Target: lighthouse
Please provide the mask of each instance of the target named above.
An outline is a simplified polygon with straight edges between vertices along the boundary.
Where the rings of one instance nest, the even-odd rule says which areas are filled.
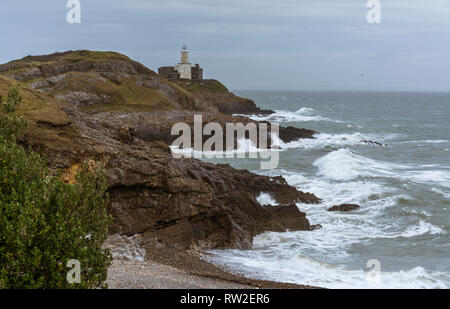
[[[191,64],[189,61],[189,53],[186,45],[183,45],[181,53],[181,58],[179,63],[177,66],[177,70],[181,79],[191,79],[192,77],[191,68]]]
[[[174,81],[182,79],[197,80],[203,80],[203,70],[198,63],[194,65],[196,66],[191,66],[191,63],[189,61],[189,53],[186,45],[183,45],[181,52],[181,57],[180,61],[177,65],[173,66],[167,66],[159,67],[158,72],[160,77],[168,79]]]

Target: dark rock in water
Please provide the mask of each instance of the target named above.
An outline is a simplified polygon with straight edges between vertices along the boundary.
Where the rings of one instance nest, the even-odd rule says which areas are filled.
[[[286,143],[299,140],[301,138],[307,138],[312,139],[317,132],[313,130],[311,130],[300,128],[296,128],[291,126],[285,127],[287,128],[281,127],[279,128],[280,132],[279,131],[279,136],[282,141]]]
[[[311,232],[313,230],[319,229],[322,229],[322,225],[320,224],[314,224],[316,225],[311,225],[310,228]]]
[[[360,206],[356,204],[343,204],[339,205],[336,205],[328,209],[328,211],[351,211],[360,208]]]
[[[370,144],[380,146],[380,147],[387,146],[383,144],[375,141],[369,140],[361,140],[362,143]]]

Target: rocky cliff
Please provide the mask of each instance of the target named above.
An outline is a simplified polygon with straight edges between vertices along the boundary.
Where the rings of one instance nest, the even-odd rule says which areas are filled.
[[[185,249],[194,248],[250,248],[253,236],[265,231],[308,230],[313,228],[303,213],[293,203],[300,202],[314,204],[321,200],[312,194],[301,192],[287,184],[282,177],[270,178],[235,169],[227,165],[213,165],[193,159],[174,159],[167,145],[170,140],[167,130],[174,121],[187,120],[195,113],[201,112],[208,119],[217,119],[221,121],[234,121],[232,117],[219,111],[230,112],[223,104],[253,106],[248,100],[237,97],[222,88],[215,102],[210,81],[196,85],[185,83],[175,84],[160,78],[156,73],[123,55],[107,52],[75,51],[42,56],[30,56],[0,66],[0,94],[5,94],[12,85],[20,88],[23,99],[20,112],[30,120],[30,127],[22,143],[31,145],[36,151],[45,154],[51,168],[62,171],[64,180],[70,182],[82,165],[104,166],[109,185],[110,202],[108,208],[115,219],[110,232],[125,235],[141,234],[145,244]],[[280,206],[260,205],[255,198],[262,192],[270,193]],[[312,137],[313,131],[293,131],[295,136]]]

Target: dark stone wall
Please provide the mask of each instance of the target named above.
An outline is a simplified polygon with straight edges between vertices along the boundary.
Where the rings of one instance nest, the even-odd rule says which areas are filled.
[[[158,75],[159,73],[160,77],[165,78],[171,80],[178,80],[179,78],[180,77],[178,72],[176,71],[175,71],[174,67],[160,67],[158,70]]]
[[[191,70],[192,74],[192,80],[203,80],[203,69],[198,65],[200,64],[195,64],[197,65],[193,66]]]
[[[160,77],[165,78],[169,80],[179,80],[180,76],[178,72],[173,68],[175,67],[168,66],[164,66],[166,67],[161,67],[158,69],[158,73]],[[197,64],[191,68],[191,76],[192,80],[203,80],[203,69],[198,65],[200,64]]]

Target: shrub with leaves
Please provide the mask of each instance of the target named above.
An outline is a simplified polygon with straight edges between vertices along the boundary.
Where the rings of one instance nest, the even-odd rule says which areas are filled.
[[[27,127],[27,121],[21,116],[17,116],[16,111],[21,102],[22,99],[17,88],[14,88],[9,91],[6,102],[5,102],[0,94],[0,136],[7,140],[14,140],[22,135]]]
[[[106,194],[107,184],[103,173],[85,171],[78,174],[74,184],[68,184],[61,181],[59,175],[52,175],[41,156],[16,144],[15,138],[21,134],[25,126],[21,118],[15,115],[16,109],[20,100],[17,92],[12,90],[7,101],[2,103],[2,111],[0,118],[0,288],[90,288],[105,287],[104,283],[111,260],[111,253],[101,247],[107,236],[108,226],[111,220],[106,211]],[[81,283],[69,283],[67,279],[68,270],[67,263],[73,259],[79,260],[81,268]]]

